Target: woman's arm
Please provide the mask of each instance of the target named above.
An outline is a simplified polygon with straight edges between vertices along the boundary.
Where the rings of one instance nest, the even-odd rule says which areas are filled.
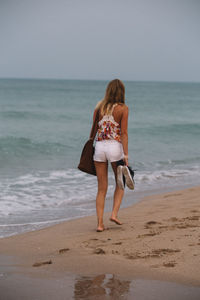
[[[124,158],[125,164],[128,165],[128,117],[129,111],[128,106],[125,105],[123,110],[121,122],[121,140],[123,148],[125,158],[124,156]]]

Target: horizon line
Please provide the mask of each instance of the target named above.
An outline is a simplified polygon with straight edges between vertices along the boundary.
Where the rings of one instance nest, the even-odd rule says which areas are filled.
[[[0,77],[0,80],[38,80],[51,80],[76,81],[104,81],[104,82],[112,80],[113,79],[92,79],[70,78],[62,78],[44,77]],[[135,80],[127,79],[122,79],[122,81],[127,82],[151,82],[170,83],[200,83],[200,81],[196,81],[190,80],[192,81],[178,80],[171,81],[169,80],[155,80],[157,79],[149,80],[145,79],[143,80],[139,79]]]

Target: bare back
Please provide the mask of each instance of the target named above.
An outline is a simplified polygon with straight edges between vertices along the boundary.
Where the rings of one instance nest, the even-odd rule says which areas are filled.
[[[120,126],[121,128],[121,123],[123,115],[125,111],[128,107],[124,104],[119,104],[115,106],[112,114],[114,118],[114,119]],[[99,120],[97,121],[100,121],[103,117],[104,116],[100,114],[99,116]],[[96,111],[95,114],[96,116]]]

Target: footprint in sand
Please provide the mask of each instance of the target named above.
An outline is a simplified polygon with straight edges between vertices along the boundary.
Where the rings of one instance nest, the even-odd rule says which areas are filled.
[[[177,225],[177,228],[182,229],[191,228],[195,228],[200,226],[193,224],[182,223],[184,224]]]
[[[193,209],[195,210],[191,210],[190,212],[195,213],[199,213],[199,210]]]
[[[61,254],[69,251],[71,249],[67,248],[61,248],[63,249],[59,249],[59,254]]]
[[[185,218],[185,219],[192,220],[199,220],[200,216],[194,215],[196,216],[190,216]]]
[[[144,228],[145,226],[145,230],[146,229],[152,228],[153,225],[163,224],[162,223],[155,221],[150,221],[146,222]]]
[[[176,267],[174,266],[178,263],[174,262],[166,262],[168,263],[163,263],[163,266],[168,267]]]
[[[179,219],[175,217],[172,217],[166,221],[170,221],[175,222],[177,223],[173,225],[174,229],[176,228],[183,229],[190,228],[194,228],[199,227],[198,223],[194,221],[199,221],[200,217],[199,215],[193,215],[195,216],[190,216],[182,218]],[[171,225],[171,229],[173,229],[172,227]],[[190,222],[193,221],[195,222]]]
[[[177,196],[181,196],[183,194],[179,193],[174,193],[176,194],[169,194],[164,196],[163,198],[167,198]]]
[[[115,250],[112,250],[112,254],[119,254],[119,251]]]
[[[82,242],[82,246],[86,248],[92,248],[92,249],[97,247],[101,247],[103,245],[108,241],[104,240],[100,240],[96,238],[93,238]]]
[[[154,249],[150,252],[142,253],[138,251],[137,251],[134,253],[126,253],[124,256],[128,259],[138,259],[155,258],[159,258],[165,256],[163,255],[172,254],[182,251],[179,249],[172,249],[166,248],[162,248],[160,249]]]
[[[113,245],[121,245],[123,243],[121,242],[115,242],[117,243],[113,243]]]
[[[52,264],[52,262],[50,259],[49,261],[39,262],[37,262],[32,265],[33,267],[37,267],[48,264]]]
[[[178,221],[178,218],[176,217],[171,217],[169,220],[169,221],[176,222]]]
[[[154,221],[149,221],[145,224],[148,225],[153,225],[158,224],[158,222]],[[159,222],[159,224],[160,224],[160,223]]]
[[[94,254],[105,254],[106,252],[101,248],[97,248],[94,250]]]
[[[162,254],[160,255],[164,254],[173,253],[181,252],[181,250],[179,249],[172,249],[166,248],[163,248],[159,249],[155,249],[151,251],[156,254]]]
[[[145,234],[139,235],[138,234],[137,238],[144,238],[145,237],[158,235],[161,233],[158,232],[150,232]]]

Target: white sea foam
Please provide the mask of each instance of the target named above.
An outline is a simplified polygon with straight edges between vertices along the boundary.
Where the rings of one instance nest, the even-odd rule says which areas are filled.
[[[41,210],[48,207],[48,209],[58,207],[66,206],[72,204],[83,205],[95,199],[96,192],[97,190],[96,177],[86,175],[86,174],[74,169],[68,169],[70,170],[63,171],[39,172],[31,174],[26,174],[17,178],[13,178],[4,180],[2,179],[0,183],[1,194],[0,197],[0,214],[5,216],[14,215],[19,212],[25,212],[33,210]],[[111,185],[108,190],[108,195],[111,188]],[[111,176],[111,180],[113,180],[113,176]]]
[[[92,201],[94,202],[97,189],[96,177],[87,175],[75,169],[71,169],[67,170],[59,170],[48,172],[38,172],[31,174],[27,174],[14,178],[1,180],[0,185],[1,192],[0,199],[0,216],[11,216],[20,213],[24,213],[37,210],[60,208],[60,209],[71,206],[79,206],[80,209]],[[135,178],[137,192],[149,189],[153,189],[168,185],[168,186],[183,185],[184,182],[191,183],[196,180],[197,184],[200,177],[200,166],[194,166],[193,168],[183,169],[162,170],[148,171],[135,171]],[[114,187],[114,179],[113,174],[110,173],[109,180],[108,197],[111,197]]]
[[[181,169],[161,170],[157,170],[150,172],[151,171],[136,172],[135,181],[137,185],[139,190],[153,189],[164,186],[184,186],[184,184],[199,184],[200,172],[200,166],[196,166],[186,169]]]

